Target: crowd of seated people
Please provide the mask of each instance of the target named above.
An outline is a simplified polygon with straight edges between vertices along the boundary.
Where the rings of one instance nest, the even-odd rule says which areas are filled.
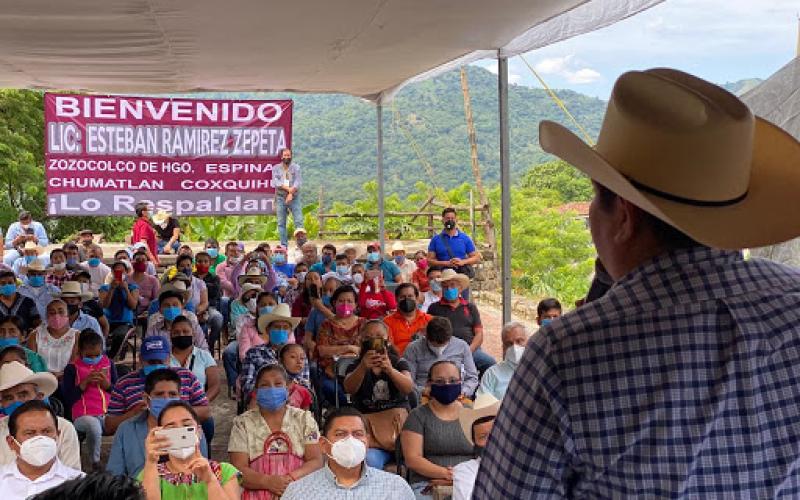
[[[504,359],[498,364],[482,350],[483,328],[477,306],[468,299],[470,282],[461,265],[431,265],[430,249],[407,257],[405,247],[397,242],[385,256],[378,243],[368,243],[360,256],[355,245],[318,247],[301,231],[295,234],[296,249],[262,243],[248,253],[238,241],[221,245],[210,237],[197,252],[180,240],[178,220],[162,213],[157,222],[158,247],[152,252],[146,237],[119,251],[108,262],[90,230],[80,231],[77,240],[49,250],[44,259],[46,236],[39,229],[12,237],[0,278],[0,433],[14,436],[35,417],[46,429],[41,440],[55,439],[55,454],[40,465],[29,463],[20,441],[0,440],[1,463],[60,474],[63,481],[103,470],[137,480],[145,498],[296,498],[304,492],[354,490],[357,499],[380,490],[389,498],[430,498],[436,488],[457,492],[455,467],[476,458],[476,444],[488,434],[479,424],[466,435],[458,421],[476,396],[501,399],[528,337],[524,324],[508,324],[502,333]],[[238,404],[230,436],[216,436],[210,404],[220,395],[225,382]],[[209,447],[214,438],[228,444],[229,463],[210,460]],[[542,325],[561,312],[559,303],[546,300],[538,313]],[[137,231],[145,231],[150,208],[137,207]],[[172,448],[168,430],[181,431],[185,446]],[[103,436],[112,437],[108,458],[103,459]],[[10,417],[25,406],[15,429],[9,429]],[[404,474],[406,478],[381,472],[385,469]]]

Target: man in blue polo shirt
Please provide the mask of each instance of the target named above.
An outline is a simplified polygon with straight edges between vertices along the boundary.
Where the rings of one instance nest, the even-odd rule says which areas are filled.
[[[471,267],[479,263],[481,258],[472,240],[467,234],[460,231],[457,226],[456,210],[451,207],[443,209],[442,216],[444,230],[431,239],[428,249],[428,263],[431,267],[436,266],[453,269],[458,273],[466,275],[470,278],[474,276]],[[469,286],[461,293],[465,299],[469,299]]]

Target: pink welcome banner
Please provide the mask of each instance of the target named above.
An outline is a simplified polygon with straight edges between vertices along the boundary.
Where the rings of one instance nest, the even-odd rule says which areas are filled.
[[[78,215],[85,216],[132,215],[136,202],[147,201],[156,209],[168,210],[175,216],[193,215],[274,214],[272,168],[279,163],[282,149],[291,146],[292,100],[218,100],[55,94],[47,93],[45,97],[45,160],[49,214],[55,216]]]

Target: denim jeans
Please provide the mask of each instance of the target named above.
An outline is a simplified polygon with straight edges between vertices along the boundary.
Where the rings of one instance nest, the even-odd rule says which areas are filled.
[[[366,461],[367,465],[371,467],[379,470],[383,470],[385,466],[392,458],[392,454],[388,451],[382,449],[376,448],[368,448],[366,455]]]
[[[214,436],[215,430],[215,423],[213,417],[209,417],[206,421],[201,424],[202,429],[207,443],[209,447],[209,453],[210,449],[211,442]]]
[[[165,248],[170,241],[159,239],[157,243],[157,250],[159,254],[163,254]],[[178,251],[181,245],[181,241],[177,240],[171,245],[172,251],[173,249],[173,254],[177,254]]]
[[[238,358],[238,341],[231,341],[223,351],[222,355],[223,365],[225,371],[228,387],[232,388],[235,387],[238,376],[237,364]]]
[[[209,332],[207,336],[207,341],[210,353],[214,356],[214,348],[216,344],[220,339],[220,336],[223,326],[224,319],[222,314],[214,308],[208,308],[208,316],[207,323]]]
[[[299,192],[297,192],[287,207],[286,200],[286,195],[278,193],[275,197],[275,205],[279,235],[281,243],[284,247],[288,247],[288,239],[286,227],[287,219],[287,210],[291,211],[295,229],[303,228],[304,220]]]
[[[83,432],[86,436],[86,444],[90,452],[92,464],[96,464],[100,462],[101,450],[101,443],[103,432],[103,416],[91,416],[87,415],[75,419],[74,426],[76,431]]]
[[[482,377],[483,374],[487,369],[496,364],[496,360],[491,356],[485,352],[481,348],[477,348],[473,353],[473,359],[477,369],[479,373],[479,377]]]

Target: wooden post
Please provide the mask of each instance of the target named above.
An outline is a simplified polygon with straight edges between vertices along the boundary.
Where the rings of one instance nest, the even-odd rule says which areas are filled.
[[[318,237],[322,238],[325,231],[325,218],[321,215],[325,213],[323,204],[324,200],[324,189],[321,185],[319,189],[318,202],[318,211],[317,209],[318,217],[318,227],[319,225],[318,233]]]

